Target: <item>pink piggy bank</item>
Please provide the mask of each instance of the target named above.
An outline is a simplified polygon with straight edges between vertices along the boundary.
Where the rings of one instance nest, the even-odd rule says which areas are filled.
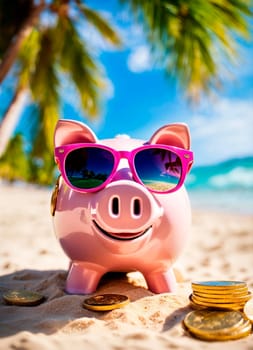
[[[94,292],[102,276],[108,271],[119,271],[124,272],[137,270],[142,273],[150,290],[156,293],[175,291],[176,281],[172,268],[173,264],[181,253],[187,240],[191,223],[191,212],[188,196],[183,184],[193,162],[193,154],[190,150],[190,138],[187,126],[180,123],[163,126],[153,134],[147,142],[122,136],[111,139],[98,140],[95,134],[83,123],[69,120],[59,120],[55,130],[55,159],[61,173],[52,198],[52,213],[55,233],[64,251],[71,261],[66,282],[66,292],[73,294],[88,294]]]

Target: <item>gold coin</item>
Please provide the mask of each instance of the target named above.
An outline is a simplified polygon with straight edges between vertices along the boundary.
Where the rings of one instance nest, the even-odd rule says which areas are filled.
[[[206,297],[207,296],[202,296],[202,295],[195,292],[194,291],[193,295],[196,300],[208,302],[213,303],[236,303],[238,304],[245,303],[249,300],[251,299],[251,294],[249,291],[247,295],[245,295],[238,297],[222,295],[218,295],[218,296],[214,294],[215,295],[210,294]]]
[[[244,309],[244,313],[248,319],[252,322],[253,322],[253,299],[251,299],[245,304]]]
[[[192,297],[192,301],[198,304],[207,306],[211,307],[226,308],[233,308],[233,306],[237,307],[240,309],[241,307],[242,309],[245,304],[245,302],[227,302],[216,300],[213,302],[208,300],[204,300],[200,299],[193,294]]]
[[[184,324],[186,328],[195,333],[203,334],[207,333],[218,333],[216,332],[224,333],[229,332],[238,327],[243,323],[244,319],[243,315],[241,312],[229,310],[225,311],[207,310],[198,310],[190,312],[184,319]]]
[[[99,311],[107,311],[122,307],[128,304],[130,301],[128,297],[124,295],[118,294],[101,294],[89,298],[84,300],[83,304],[83,308],[84,307],[90,310]]]
[[[231,291],[231,290],[236,291],[242,291],[246,289],[247,291],[247,285],[245,282],[241,281],[224,281],[220,280],[222,281],[203,281],[197,282],[199,281],[192,282],[192,286],[193,290],[197,290],[204,291],[202,290],[208,291],[212,290],[217,290],[217,292],[222,290]]]
[[[201,305],[195,304],[192,299],[192,295],[190,295],[189,298],[189,303],[190,307],[196,310],[200,310],[207,309],[208,307]]]
[[[183,322],[186,328],[190,333],[198,338],[208,340],[223,340],[236,339],[240,338],[249,334],[251,330],[251,327],[249,327],[249,321],[245,319],[242,313],[237,311],[224,311],[202,310],[197,310],[189,313],[185,318]]]
[[[215,333],[211,333],[199,334],[191,332],[190,333],[196,337],[202,340],[215,341],[223,341],[234,340],[242,338],[247,336],[251,334],[252,326],[249,320],[244,320],[242,325],[235,329],[229,332],[219,333],[218,331],[215,335]]]
[[[248,288],[238,288],[234,290],[232,289],[213,289],[213,290],[209,288],[210,289],[204,289],[192,288],[194,293],[198,293],[212,295],[214,294],[218,296],[221,295],[221,296],[228,295],[236,295],[240,296],[243,295],[247,295],[248,291]]]
[[[193,295],[190,296],[190,301],[195,304],[199,306],[203,306],[211,308],[220,309],[224,309],[239,310],[243,309],[245,303],[220,303],[214,302],[214,303],[206,301],[201,301],[197,299],[195,299],[197,298]]]
[[[211,291],[211,290],[206,292],[205,290],[204,292],[202,291],[194,290],[193,292],[194,294],[204,298],[211,298],[222,299],[220,298],[229,299],[244,298],[251,297],[251,292],[247,291],[249,290],[247,289],[244,290],[239,292],[235,292],[221,291],[224,293],[220,293],[220,291]]]
[[[34,306],[39,304],[45,300],[44,296],[38,293],[32,291],[24,290],[11,290],[4,294],[3,293],[3,298],[6,303],[10,305],[23,306]]]

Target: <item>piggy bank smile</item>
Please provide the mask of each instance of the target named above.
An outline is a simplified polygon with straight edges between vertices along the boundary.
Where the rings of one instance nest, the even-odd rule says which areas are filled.
[[[140,237],[145,234],[149,233],[152,229],[152,225],[148,227],[148,228],[142,231],[138,232],[133,232],[129,233],[125,232],[109,232],[105,230],[94,220],[93,222],[94,226],[98,229],[98,231],[110,238],[116,239],[119,240],[125,240],[123,241],[135,239]]]

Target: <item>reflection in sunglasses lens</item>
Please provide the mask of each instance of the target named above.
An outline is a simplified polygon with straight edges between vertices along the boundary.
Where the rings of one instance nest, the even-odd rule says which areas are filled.
[[[114,163],[114,158],[112,154],[107,150],[99,148],[91,147],[85,147],[74,150],[67,155],[65,165],[65,169],[67,177],[70,183],[77,188],[84,189],[90,189],[98,187],[106,181],[110,175],[113,169]]]
[[[136,155],[134,161],[137,174],[145,186],[151,190],[159,192],[163,192],[171,190],[175,188],[178,184],[180,180],[182,173],[182,166],[180,158],[176,154],[171,151],[165,149],[159,148],[151,148],[139,151]]]

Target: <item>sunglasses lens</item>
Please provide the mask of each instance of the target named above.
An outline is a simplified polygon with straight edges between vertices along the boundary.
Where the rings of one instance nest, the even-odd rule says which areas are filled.
[[[134,162],[137,174],[142,182],[148,189],[159,192],[166,192],[174,189],[178,184],[180,180],[182,172],[182,164],[180,158],[174,153],[172,151],[161,148],[150,148],[148,149],[144,149],[140,151],[136,154]]]
[[[67,155],[65,163],[65,171],[68,179],[71,184],[77,188],[84,189],[93,189],[98,187],[104,183],[108,178],[112,172],[114,165],[114,159],[113,154],[109,151],[101,148],[91,147],[84,147],[72,151]]]

